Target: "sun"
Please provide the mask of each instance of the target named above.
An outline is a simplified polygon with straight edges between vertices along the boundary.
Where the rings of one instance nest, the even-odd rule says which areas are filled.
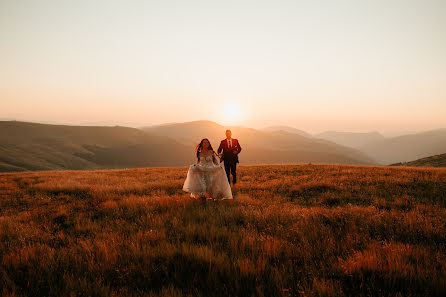
[[[224,108],[224,112],[223,117],[228,121],[232,122],[236,122],[240,120],[241,113],[240,108],[239,106],[233,103],[228,103],[230,104],[225,104]]]

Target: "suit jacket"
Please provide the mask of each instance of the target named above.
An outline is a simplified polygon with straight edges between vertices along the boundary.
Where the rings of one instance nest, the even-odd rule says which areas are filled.
[[[239,164],[238,155],[242,149],[237,139],[232,139],[232,147],[230,148],[229,149],[227,139],[223,139],[225,140],[222,140],[218,149],[217,153],[220,154],[221,151],[223,151],[223,154],[221,159],[220,162],[223,161],[229,162],[233,161]],[[233,152],[235,149],[237,152],[235,155]]]

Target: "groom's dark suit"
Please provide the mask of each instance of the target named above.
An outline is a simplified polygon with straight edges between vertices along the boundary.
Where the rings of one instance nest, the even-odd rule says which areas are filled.
[[[242,149],[237,139],[231,139],[231,147],[228,139],[222,140],[218,149],[217,153],[223,152],[220,162],[224,161],[224,165],[229,184],[230,182],[230,173],[233,177],[233,184],[236,184],[236,167],[239,162],[238,155]]]

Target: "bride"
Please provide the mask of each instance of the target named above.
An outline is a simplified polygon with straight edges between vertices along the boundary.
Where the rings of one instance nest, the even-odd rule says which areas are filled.
[[[204,137],[196,148],[197,163],[190,165],[185,182],[184,183],[183,190],[190,193],[192,198],[221,199],[233,199],[231,189],[227,179],[225,171],[219,164],[217,156],[212,147],[208,139]]]

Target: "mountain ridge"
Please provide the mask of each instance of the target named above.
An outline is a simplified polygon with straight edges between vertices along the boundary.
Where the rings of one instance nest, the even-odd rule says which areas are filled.
[[[243,164],[300,163],[330,163],[372,165],[377,163],[358,150],[346,147],[324,140],[308,138],[300,135],[281,131],[270,133],[250,128],[235,126],[226,127],[211,121],[199,121],[152,126],[141,129],[119,126],[82,126],[60,125],[13,121],[1,121],[0,126],[0,171],[88,169],[105,169],[162,166],[186,166],[195,162],[194,148],[200,139],[207,135],[216,150],[220,141],[224,138],[226,128],[232,129],[234,138],[240,138],[243,150],[240,159]]]
[[[358,148],[359,149],[379,162],[383,164],[389,164],[401,162],[406,162],[444,153],[446,150],[446,128],[440,128],[422,132],[388,138],[378,141],[369,143]]]
[[[186,145],[195,145],[202,139],[204,135],[208,138],[216,150],[221,140],[225,139],[225,130],[230,129],[234,138],[239,139],[244,152],[250,152],[249,155],[244,154],[242,158],[250,164],[256,164],[261,161],[262,163],[281,162],[303,162],[334,162],[334,156],[338,156],[338,161],[342,163],[373,164],[377,162],[358,150],[340,145],[326,140],[309,138],[298,134],[288,132],[281,130],[272,132],[239,126],[223,126],[211,121],[209,126],[209,121],[195,121],[193,122],[179,123],[171,125],[153,126],[147,127],[142,130],[159,135],[171,137]],[[277,156],[282,154],[287,157],[280,161]]]

